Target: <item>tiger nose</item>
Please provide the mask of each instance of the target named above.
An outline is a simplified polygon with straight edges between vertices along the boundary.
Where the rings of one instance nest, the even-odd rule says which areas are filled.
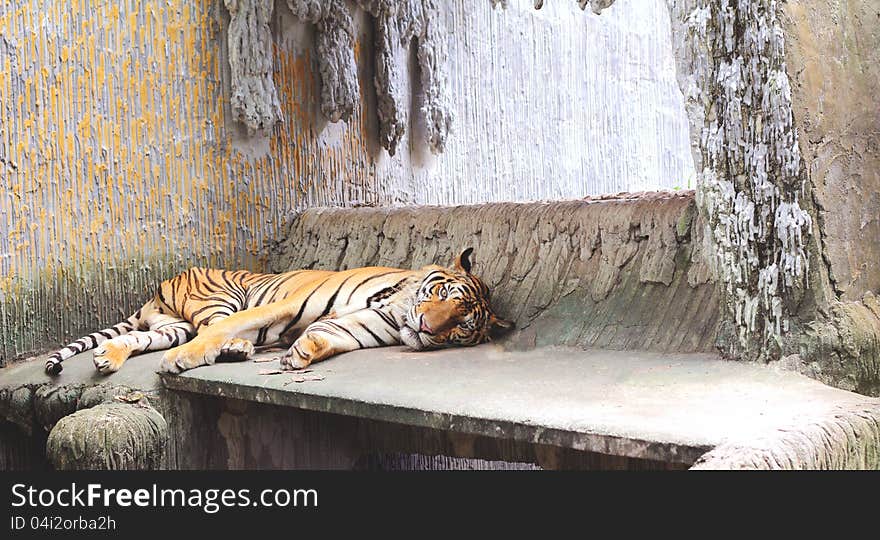
[[[433,333],[433,331],[429,325],[427,323],[424,316],[422,316],[420,323],[420,330],[427,333]]]

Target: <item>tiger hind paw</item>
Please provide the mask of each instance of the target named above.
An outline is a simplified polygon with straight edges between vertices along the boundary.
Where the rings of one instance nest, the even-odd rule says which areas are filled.
[[[94,352],[93,362],[97,370],[103,374],[110,374],[119,370],[130,355],[130,349],[126,346],[115,343],[111,340],[100,345]]]

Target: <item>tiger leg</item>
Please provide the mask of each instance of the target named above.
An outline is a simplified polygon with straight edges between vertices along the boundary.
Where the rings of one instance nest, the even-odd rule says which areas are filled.
[[[336,318],[318,320],[308,326],[280,360],[282,367],[289,369],[302,369],[313,363],[335,355],[354,350],[400,344],[400,332],[394,318],[380,309],[367,308]]]
[[[232,352],[248,357],[253,347],[252,343],[258,340],[258,335],[261,328],[272,326],[295,315],[300,308],[301,303],[280,301],[236,312],[218,321],[199,329],[198,335],[190,342],[167,351],[164,355],[158,372],[169,373],[176,373],[202,366],[214,364],[221,354]]]
[[[94,361],[95,366],[101,373],[108,374],[118,371],[126,360],[132,355],[148,351],[168,349],[187,342],[195,334],[193,325],[182,319],[167,314],[153,313],[147,318],[145,326],[150,329],[145,331],[136,331],[105,341],[95,350]]]

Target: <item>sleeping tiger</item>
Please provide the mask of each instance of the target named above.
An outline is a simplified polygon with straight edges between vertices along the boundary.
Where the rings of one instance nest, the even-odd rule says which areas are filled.
[[[62,371],[62,361],[84,351],[95,348],[94,365],[104,374],[117,372],[129,356],[147,351],[168,349],[160,363],[160,372],[175,373],[223,360],[244,360],[250,358],[256,346],[291,345],[280,361],[286,369],[297,369],[346,351],[404,343],[415,351],[450,346],[471,346],[487,341],[496,333],[512,327],[512,323],[496,316],[489,304],[489,289],[471,272],[471,247],[457,256],[451,269],[433,265],[415,271],[375,266],[341,271],[302,270],[273,274],[193,268],[161,283],[155,297],[125,321],[77,340],[49,356],[45,372],[54,375]]]

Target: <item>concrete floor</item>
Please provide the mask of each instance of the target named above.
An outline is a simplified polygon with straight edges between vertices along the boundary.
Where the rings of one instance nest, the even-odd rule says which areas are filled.
[[[309,376],[323,376],[322,380],[293,382],[296,372],[261,376],[260,371],[278,368],[278,361],[223,363],[160,379],[154,372],[162,353],[133,357],[118,373],[104,378],[93,369],[90,352],[66,361],[64,372],[54,380],[42,373],[43,361],[37,360],[0,369],[0,391],[30,385],[112,384],[151,390],[164,383],[170,389],[454,431],[540,443],[614,455],[689,463],[721,442],[744,441],[827,417],[848,407],[869,404],[876,407],[878,400],[829,387],[800,375],[760,365],[723,361],[712,355],[544,348],[526,352],[510,352],[492,344],[479,347],[416,353],[401,347],[355,351],[311,366]],[[260,353],[256,359],[270,359],[281,353]]]

